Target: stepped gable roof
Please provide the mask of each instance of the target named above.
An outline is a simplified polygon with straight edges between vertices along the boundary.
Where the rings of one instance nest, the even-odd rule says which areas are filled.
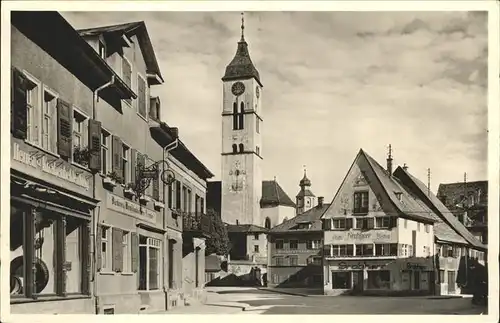
[[[324,204],[321,206],[317,206],[278,225],[272,228],[269,232],[270,234],[274,233],[283,232],[322,232],[322,224],[321,217],[325,211],[326,211],[330,204]],[[299,226],[301,224],[311,224],[309,228],[304,228]]]
[[[83,37],[103,35],[109,39],[114,39],[121,38],[123,34],[129,37],[133,35],[137,37],[141,51],[145,61],[147,72],[158,76],[158,80],[148,77],[148,80],[154,84],[160,84],[164,82],[148,32],[144,21],[138,21],[127,23],[89,28],[77,30],[79,34]],[[124,46],[128,46],[127,44],[123,44]]]
[[[262,181],[262,196],[260,201],[261,207],[267,205],[277,205],[295,207],[296,205],[280,186],[276,180],[271,180],[267,181]]]
[[[268,230],[266,228],[251,224],[226,224],[226,226],[228,233],[258,233],[267,232]]]
[[[469,244],[479,249],[485,250],[487,247],[482,243],[469,231],[466,228],[453,214],[431,191],[428,195],[426,185],[399,166],[394,173],[396,177],[403,181],[420,195],[422,199],[425,199],[430,207],[435,211],[441,221],[440,222],[452,229],[455,233],[459,235]],[[443,226],[439,225],[438,228]]]

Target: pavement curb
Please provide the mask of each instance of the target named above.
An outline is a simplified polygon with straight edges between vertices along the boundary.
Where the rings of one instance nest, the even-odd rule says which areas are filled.
[[[281,294],[297,296],[306,297],[312,296],[310,295],[294,292],[290,292],[286,291],[269,289],[263,288],[256,288],[259,290],[266,291],[268,292]],[[314,295],[317,296],[322,296],[320,295]]]
[[[224,302],[220,302],[218,303],[206,303],[203,305],[210,306],[226,307],[233,308],[239,308],[243,311],[244,311],[252,306],[245,304],[234,303]]]

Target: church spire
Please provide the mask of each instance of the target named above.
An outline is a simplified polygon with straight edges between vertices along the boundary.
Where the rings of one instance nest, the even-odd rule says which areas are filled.
[[[304,164],[304,175],[302,179],[299,184],[299,186],[303,189],[305,189],[306,186],[311,186],[311,181],[307,178],[306,167]]]
[[[240,40],[237,45],[237,50],[235,56],[226,68],[222,81],[226,81],[241,80],[245,79],[252,78],[256,79],[260,86],[262,86],[259,73],[255,67],[250,57],[248,49],[248,45],[244,37],[244,31],[245,27],[244,22],[244,15],[242,12],[241,27],[241,36]]]

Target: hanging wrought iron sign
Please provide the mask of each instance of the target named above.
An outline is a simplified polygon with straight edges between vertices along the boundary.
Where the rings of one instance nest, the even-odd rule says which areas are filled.
[[[166,185],[170,185],[174,183],[175,179],[175,174],[172,170],[168,169],[167,169],[163,171],[161,175],[161,179]]]

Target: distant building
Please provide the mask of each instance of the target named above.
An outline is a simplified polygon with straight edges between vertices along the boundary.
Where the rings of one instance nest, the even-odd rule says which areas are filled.
[[[323,268],[322,264],[323,240],[323,236],[321,216],[330,204],[323,204],[323,197],[318,197],[318,205],[282,223],[271,229],[268,233],[268,250],[269,256],[267,272],[268,287],[311,287],[322,288],[323,284]]]
[[[364,294],[459,294],[461,286],[457,286],[457,272],[462,260],[468,258],[472,249],[481,254],[485,252],[485,246],[472,236],[465,228],[423,184],[399,166],[393,174],[391,155],[387,161],[386,170],[364,151],[360,150],[331,204],[322,216],[324,223],[324,243],[325,247],[324,264],[325,275],[324,282],[325,294],[359,293]]]
[[[441,201],[466,228],[484,244],[488,244],[488,181],[474,181],[471,182],[440,184],[438,190],[437,196]]]
[[[296,196],[296,214],[298,215],[307,211],[315,207],[317,203],[317,198],[310,189],[311,181],[307,177],[306,170],[304,170],[304,175],[302,179],[299,184],[300,190]]]

